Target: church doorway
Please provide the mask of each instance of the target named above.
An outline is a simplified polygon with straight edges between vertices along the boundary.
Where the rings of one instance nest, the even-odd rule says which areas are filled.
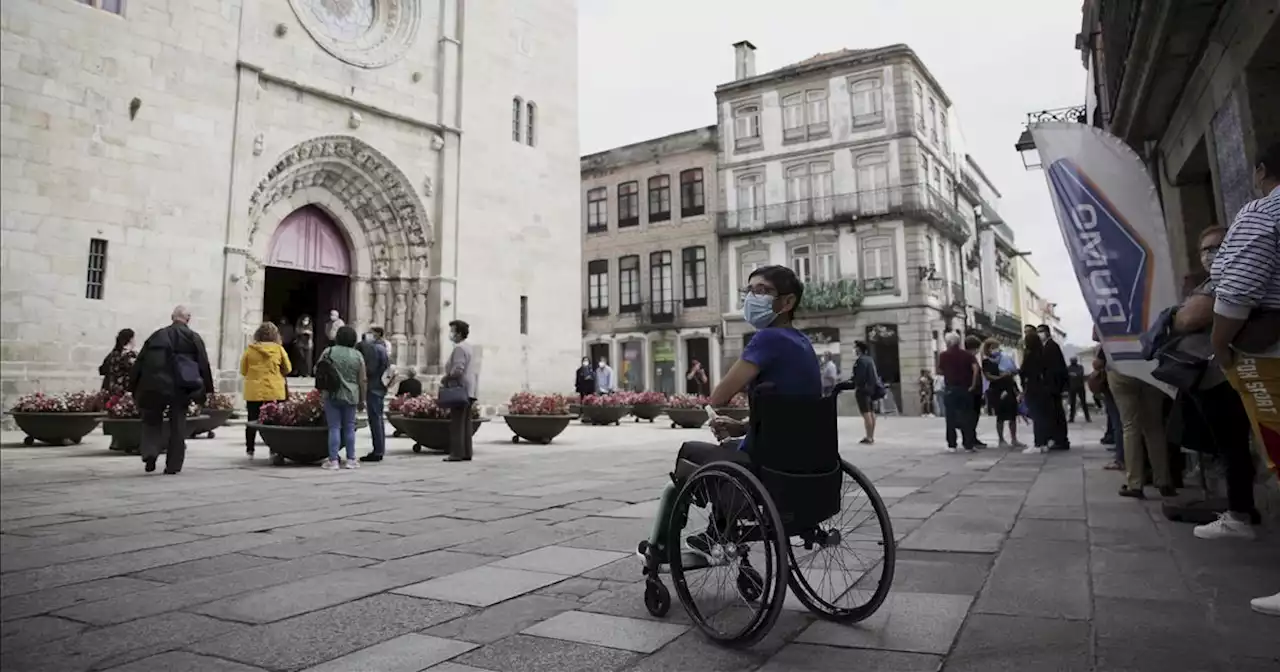
[[[320,207],[306,206],[289,214],[278,227],[271,241],[266,261],[263,302],[263,318],[283,325],[282,339],[294,364],[295,375],[309,375],[316,357],[329,344],[324,331],[331,310],[336,310],[343,321],[350,321],[350,256],[347,242],[335,222]],[[305,341],[297,336],[303,316],[310,318],[313,334],[310,349],[304,347]]]

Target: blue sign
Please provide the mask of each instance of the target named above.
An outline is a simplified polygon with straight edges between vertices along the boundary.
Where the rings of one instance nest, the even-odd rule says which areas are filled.
[[[1084,297],[1102,337],[1123,340],[1136,339],[1147,327],[1154,273],[1153,256],[1145,242],[1092,181],[1069,159],[1059,159],[1048,166],[1047,174],[1053,198],[1069,226],[1063,226],[1064,237]]]

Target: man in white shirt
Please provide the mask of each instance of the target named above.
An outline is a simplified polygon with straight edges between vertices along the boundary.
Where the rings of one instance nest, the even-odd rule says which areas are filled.
[[[614,372],[605,359],[601,358],[598,363],[598,367],[596,373],[596,389],[598,394],[609,394],[613,392],[615,388]]]

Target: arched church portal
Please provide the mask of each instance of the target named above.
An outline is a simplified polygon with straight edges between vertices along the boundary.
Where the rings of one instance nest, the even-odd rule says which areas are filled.
[[[319,207],[308,205],[293,211],[279,225],[273,235],[265,262],[265,274],[263,286],[263,319],[295,326],[304,315],[311,317],[315,338],[311,354],[312,360],[327,345],[323,327],[331,310],[335,310],[345,319],[350,320],[350,295],[351,255],[349,246],[337,224]],[[310,363],[298,361],[294,370],[308,372]],[[298,348],[290,347],[290,355],[296,360],[304,355]],[[284,335],[286,340],[291,340],[292,333],[286,328]]]

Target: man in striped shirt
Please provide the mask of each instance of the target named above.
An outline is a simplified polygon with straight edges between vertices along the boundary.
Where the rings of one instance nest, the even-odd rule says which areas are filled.
[[[1247,411],[1268,466],[1274,474],[1280,459],[1280,332],[1278,316],[1280,312],[1280,142],[1266,148],[1259,157],[1254,176],[1262,197],[1245,205],[1236,216],[1213,262],[1211,276],[1216,285],[1213,325],[1211,338],[1215,359],[1240,397]],[[1251,604],[1254,611],[1280,616],[1280,598],[1279,594],[1254,599]],[[1246,328],[1256,333],[1244,339]]]

